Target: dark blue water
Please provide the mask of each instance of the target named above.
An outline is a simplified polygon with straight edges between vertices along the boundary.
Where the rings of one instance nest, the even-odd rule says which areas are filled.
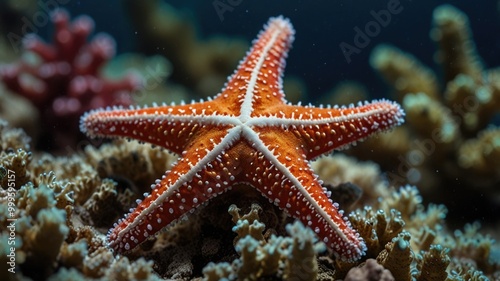
[[[349,64],[339,46],[343,41],[352,45],[355,34],[354,27],[364,29],[367,23],[374,20],[371,11],[378,12],[385,9],[391,1],[298,1],[256,1],[244,0],[222,1],[183,1],[178,0],[167,2],[189,15],[197,24],[200,36],[207,37],[216,34],[244,37],[250,42],[270,16],[283,15],[290,18],[296,30],[296,38],[287,63],[286,73],[300,77],[306,81],[310,102],[329,90],[336,84],[344,80],[356,80],[363,83],[374,97],[387,96],[388,90],[386,86],[369,65],[369,55],[374,47],[382,43],[389,43],[413,54],[423,62],[435,70],[440,70],[433,60],[436,48],[429,36],[433,9],[442,4],[449,3],[459,8],[468,15],[477,49],[487,66],[491,67],[500,65],[500,57],[497,50],[500,46],[500,19],[496,1],[489,0],[473,3],[473,1],[417,1],[405,0],[397,1],[402,9],[400,13],[392,15],[390,22],[374,36],[370,38],[370,43],[357,54],[352,55]],[[96,31],[104,31],[111,34],[118,42],[118,52],[134,51],[136,38],[120,0],[108,1],[70,1],[65,7],[70,10],[72,15],[87,14],[96,19]],[[223,21],[213,5],[221,3],[231,6],[232,10],[223,12]]]

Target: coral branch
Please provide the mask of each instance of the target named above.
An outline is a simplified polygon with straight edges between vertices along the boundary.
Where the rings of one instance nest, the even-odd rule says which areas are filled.
[[[115,55],[116,44],[110,36],[105,34],[98,34],[88,43],[87,39],[94,29],[94,22],[90,17],[80,16],[71,22],[68,13],[63,10],[55,10],[51,18],[55,26],[55,32],[53,38],[53,43],[49,44],[42,41],[38,36],[31,34],[26,36],[23,41],[24,50],[35,55],[35,62],[24,59],[9,65],[0,66],[0,78],[8,89],[30,100],[40,112],[43,131],[47,134],[42,136],[38,146],[47,149],[60,149],[67,145],[74,145],[81,136],[78,130],[78,119],[84,112],[97,107],[116,105],[132,105],[131,92],[139,87],[139,79],[132,75],[126,76],[119,80],[114,81],[104,78],[99,72],[102,66]]]

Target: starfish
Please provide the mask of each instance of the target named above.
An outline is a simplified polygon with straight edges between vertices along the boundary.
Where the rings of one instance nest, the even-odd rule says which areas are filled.
[[[189,104],[169,105],[127,109],[119,108],[97,109],[81,117],[81,130],[91,137],[122,137],[134,139],[160,146],[180,155],[179,159],[164,176],[151,186],[152,190],[126,217],[118,221],[108,233],[107,240],[110,248],[120,253],[130,251],[148,238],[219,195],[240,184],[250,185],[291,216],[300,220],[314,231],[319,238],[341,259],[351,261],[359,259],[366,250],[365,242],[350,225],[337,204],[332,202],[321,182],[310,167],[309,161],[334,150],[343,148],[376,132],[386,130],[403,122],[404,113],[397,103],[383,100],[346,107],[320,107],[293,105],[286,101],[282,89],[282,78],[287,54],[294,37],[294,30],[288,19],[277,17],[269,20],[249,51],[223,89],[215,98]]]

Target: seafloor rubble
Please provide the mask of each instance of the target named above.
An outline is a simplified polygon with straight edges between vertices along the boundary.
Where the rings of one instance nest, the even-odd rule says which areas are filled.
[[[139,247],[129,254],[116,256],[105,246],[105,233],[165,171],[176,158],[165,151],[132,141],[89,142],[64,156],[56,156],[36,150],[25,132],[18,128],[23,120],[12,126],[0,120],[0,280],[281,280],[494,280],[500,278],[500,249],[489,235],[485,235],[478,223],[473,222],[458,230],[449,224],[446,205],[424,203],[421,191],[433,198],[431,191],[423,188],[431,182],[434,189],[443,188],[447,176],[420,172],[416,186],[387,181],[379,166],[371,162],[362,162],[342,154],[322,158],[313,163],[314,169],[332,194],[332,199],[340,204],[368,246],[368,253],[360,260],[351,264],[335,260],[309,229],[295,222],[249,187],[238,186]],[[442,156],[440,148],[433,158],[424,162],[431,166],[445,158],[447,166],[454,164],[450,154],[467,143],[471,152],[463,155],[479,154],[469,168],[479,170],[478,179],[488,179],[490,175],[498,175],[493,157],[498,151],[498,139],[495,135],[496,129],[483,130],[489,121],[488,115],[474,111],[470,121],[452,119],[465,127],[446,125],[447,117],[434,117],[448,114],[439,87],[425,86],[437,82],[432,72],[418,64],[403,63],[408,69],[404,77],[394,78],[399,97],[408,112],[408,126],[368,142],[362,149],[371,149],[376,142],[378,152],[369,154],[377,160],[376,153],[390,156],[407,155],[416,149],[410,140],[415,133],[425,134],[430,125],[452,127],[457,137]],[[412,96],[427,103],[431,100],[438,109],[418,114],[403,100]],[[473,71],[469,71],[473,82],[484,86],[485,91],[494,88]],[[468,40],[469,49],[452,56],[464,66],[472,62],[460,56],[473,54]],[[0,102],[0,112],[10,117],[20,113]],[[464,20],[463,14],[446,5],[447,13]],[[412,84],[404,81],[411,78],[434,82]],[[382,50],[394,50],[404,58],[408,56],[391,47]],[[388,147],[384,140],[401,142]],[[410,94],[427,91],[435,94]],[[402,178],[412,179],[406,171]],[[448,78],[448,85],[458,78]],[[356,88],[361,97],[364,90]],[[8,93],[7,100],[16,93]],[[19,107],[28,106],[21,101]],[[478,94],[474,91],[462,94]],[[383,168],[389,164],[381,162]]]

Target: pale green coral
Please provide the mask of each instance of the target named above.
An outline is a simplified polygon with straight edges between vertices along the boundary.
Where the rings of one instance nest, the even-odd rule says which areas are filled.
[[[379,208],[388,212],[394,209],[400,211],[402,220],[406,223],[406,228],[412,233],[413,237],[419,232],[422,226],[426,227],[431,231],[439,230],[444,222],[447,212],[447,208],[443,205],[429,204],[426,209],[422,203],[422,198],[418,189],[414,186],[407,185],[407,186],[402,187],[397,191],[392,192],[390,196],[384,198],[379,200]]]
[[[153,261],[147,261],[142,257],[135,261],[131,262],[128,258],[124,257],[119,257],[112,263],[111,267],[107,272],[105,279],[110,280],[122,281],[135,280],[153,281],[157,280],[161,280],[152,270],[153,265]]]
[[[326,246],[322,243],[317,243],[317,237],[311,229],[304,226],[298,220],[293,223],[286,226],[287,233],[288,233],[292,240],[292,244],[288,246],[287,252],[288,251],[285,269],[284,270],[283,277],[288,280],[314,280],[317,278],[318,270],[318,266],[316,258],[316,254],[326,250]]]
[[[417,259],[419,259],[418,268],[419,272],[416,279],[419,281],[440,281],[445,280],[448,276],[446,269],[450,263],[450,259],[448,255],[449,249],[444,248],[440,245],[432,245],[429,250],[423,253],[423,256],[417,255]]]
[[[434,10],[433,19],[433,27],[430,33],[432,39],[440,44],[440,49],[436,56],[439,63],[445,66],[445,77],[446,81],[452,80],[459,74],[465,74],[480,80],[483,69],[482,63],[476,52],[475,44],[472,38],[467,15],[458,9],[451,5],[441,5]]]
[[[371,55],[372,66],[379,72],[397,93],[396,99],[401,102],[407,115],[407,123],[399,129],[404,131],[410,136],[407,140],[407,150],[394,156],[399,160],[389,164],[386,155],[393,152],[392,143],[374,143],[369,141],[361,145],[357,155],[370,150],[379,151],[370,158],[386,165],[387,170],[398,170],[398,174],[393,176],[400,182],[418,185],[426,197],[434,201],[450,202],[443,192],[435,192],[461,181],[459,192],[464,193],[476,191],[479,186],[496,204],[500,197],[495,186],[498,181],[499,162],[495,160],[499,150],[494,139],[490,139],[490,126],[500,110],[500,87],[498,82],[500,74],[497,68],[489,69],[485,68],[476,50],[467,15],[452,5],[440,5],[434,10],[432,24],[431,37],[439,46],[435,58],[445,73],[440,86],[437,82],[438,74],[422,64],[417,58],[397,48],[384,44],[375,48]],[[468,196],[464,194],[460,200],[467,200]]]
[[[49,208],[47,209],[43,209],[38,212],[33,228],[29,229],[26,233],[25,239],[27,247],[33,256],[36,257],[36,261],[38,265],[44,268],[50,268],[54,267],[62,244],[64,240],[67,237],[69,230],[65,223],[66,219],[65,212],[55,208]]]
[[[74,267],[82,271],[83,262],[85,258],[88,254],[88,242],[83,239],[71,244],[63,243],[60,253],[60,262],[65,266],[69,268]]]
[[[465,272],[465,269],[472,269],[489,273],[496,271],[500,268],[500,262],[490,259],[493,246],[495,242],[489,235],[484,235],[479,232],[480,228],[480,224],[476,222],[474,223],[465,225],[464,230],[455,230],[452,236],[444,236],[439,237],[440,244],[450,248],[450,255],[452,258],[453,268],[458,269],[462,272]]]
[[[396,280],[406,281],[410,281],[412,279],[411,272],[412,255],[412,250],[410,246],[410,242],[411,236],[409,232],[403,231],[389,243],[385,245],[385,250],[380,253],[377,257],[377,261],[387,269],[391,271],[392,274]]]
[[[22,150],[29,151],[30,149],[30,142],[31,140],[22,129],[15,129],[10,127],[8,122],[1,118],[0,119],[0,152],[8,149],[13,150],[24,149]]]
[[[219,281],[217,280],[224,281],[235,280],[236,276],[234,272],[235,271],[233,267],[230,263],[226,262],[217,263],[210,262],[203,268],[203,272],[202,272],[204,276],[203,280],[208,281]]]
[[[9,149],[5,151],[0,150],[0,166],[10,174],[15,175],[14,180],[15,184],[15,188],[17,189],[28,181],[29,176],[29,172],[27,171],[27,167],[30,163],[32,159],[31,152],[25,150],[20,148],[15,151]],[[8,178],[4,176],[0,181],[0,187],[7,189],[8,187]]]
[[[41,210],[54,207],[56,203],[56,201],[52,191],[47,185],[43,185],[36,187],[31,183],[29,183],[22,187],[17,193],[17,207],[20,209],[25,210],[30,217],[35,218]]]
[[[235,239],[235,244],[241,239],[249,236],[253,238],[258,241],[264,241],[263,232],[265,228],[265,225],[259,221],[259,212],[262,212],[262,208],[257,204],[252,204],[250,211],[242,216],[241,217],[239,213],[240,209],[234,204],[230,206],[228,212],[232,215],[232,220],[235,225],[231,230],[237,234],[237,236]]]
[[[70,269],[65,268],[61,268],[58,272],[48,278],[47,281],[85,281],[89,280],[88,277],[84,276],[81,272],[74,268],[68,268]]]
[[[391,45],[381,44],[373,49],[370,59],[370,63],[373,68],[378,70],[379,72],[387,82],[394,86],[398,100],[403,100],[408,93],[424,92],[429,99],[438,99],[439,91],[439,84],[432,70],[418,61],[413,55],[403,52],[399,49]]]

